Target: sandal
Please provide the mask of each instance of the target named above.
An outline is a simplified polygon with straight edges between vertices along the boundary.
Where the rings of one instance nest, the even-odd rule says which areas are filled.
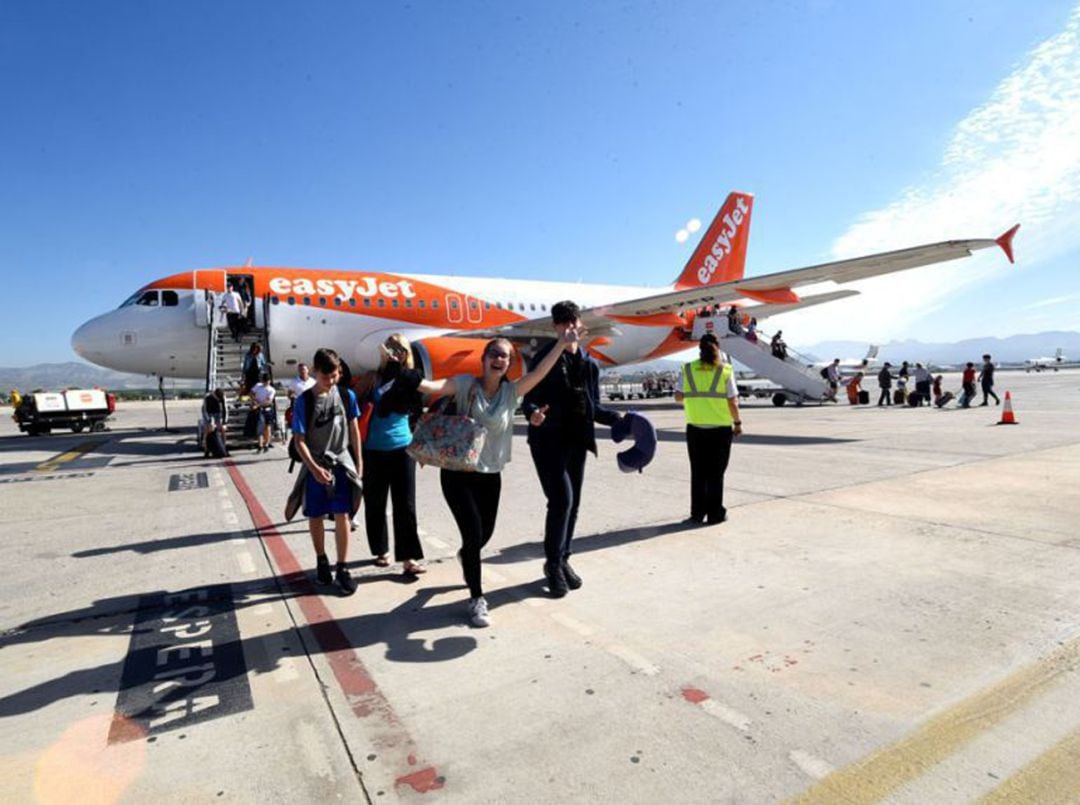
[[[417,576],[427,572],[426,568],[414,562],[410,562],[405,565],[403,569],[403,574],[411,576]]]
[[[388,567],[390,563],[388,557],[384,556],[379,556],[374,559],[373,565],[377,567]]]

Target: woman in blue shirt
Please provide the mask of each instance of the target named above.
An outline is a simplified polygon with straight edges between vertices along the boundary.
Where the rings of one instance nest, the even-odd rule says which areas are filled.
[[[406,575],[417,575],[427,571],[417,562],[424,557],[417,530],[415,495],[415,462],[405,451],[413,439],[409,416],[418,408],[419,398],[417,391],[422,376],[413,368],[412,352],[408,340],[400,334],[393,334],[381,346],[380,368],[367,378],[367,401],[373,405],[367,436],[363,441],[363,475],[365,520],[368,542],[377,567],[389,566],[389,541],[386,512],[388,494],[392,502],[395,561],[402,562]]]

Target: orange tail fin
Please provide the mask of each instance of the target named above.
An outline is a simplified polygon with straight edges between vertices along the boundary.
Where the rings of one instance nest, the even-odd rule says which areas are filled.
[[[733,192],[728,196],[674,285],[675,290],[680,290],[743,279],[753,200],[751,193]]]

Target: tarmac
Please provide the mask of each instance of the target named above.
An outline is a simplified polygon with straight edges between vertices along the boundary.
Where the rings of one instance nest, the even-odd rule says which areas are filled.
[[[122,404],[108,433],[27,437],[3,414],[0,431],[0,799],[6,802],[681,802],[1078,802],[1080,787],[1080,371],[1033,375],[999,372],[998,393],[1011,390],[1018,426],[997,426],[1002,408],[774,407],[766,401],[743,404],[744,436],[735,445],[726,479],[728,523],[687,530],[688,476],[681,408],[669,400],[635,403],[660,429],[659,455],[643,474],[620,473],[607,437],[588,464],[573,561],[585,585],[559,601],[547,597],[541,574],[544,503],[520,425],[504,481],[498,526],[483,563],[492,627],[468,626],[456,531],[433,468],[417,470],[417,503],[428,572],[416,581],[372,564],[363,530],[354,533],[350,561],[360,589],[349,599],[312,584],[313,558],[304,520],[282,521],[291,480],[284,448],[208,461],[192,445],[197,403],[169,403],[169,433],[158,403]]]

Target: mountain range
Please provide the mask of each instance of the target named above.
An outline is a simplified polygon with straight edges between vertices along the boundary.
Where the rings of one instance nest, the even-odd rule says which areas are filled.
[[[1052,356],[1059,347],[1070,360],[1080,360],[1080,333],[1072,331],[1052,331],[1034,334],[1020,334],[1004,338],[980,337],[949,343],[912,340],[895,341],[879,345],[878,359],[896,364],[904,360],[942,365],[978,361],[985,352],[991,354],[997,363],[1018,364],[1034,357]],[[157,389],[157,379],[151,376],[120,373],[77,361],[52,363],[23,367],[0,367],[0,391],[17,388],[24,392],[38,388],[52,390],[64,388],[97,387],[109,389]],[[838,356],[841,360],[860,359],[866,354],[869,345],[866,341],[832,340],[802,347],[793,341],[795,351],[810,361],[826,361]],[[670,359],[659,359],[616,369],[620,373],[669,371],[678,369],[683,361]],[[164,385],[169,389],[190,389],[202,386],[201,380],[167,380]]]

